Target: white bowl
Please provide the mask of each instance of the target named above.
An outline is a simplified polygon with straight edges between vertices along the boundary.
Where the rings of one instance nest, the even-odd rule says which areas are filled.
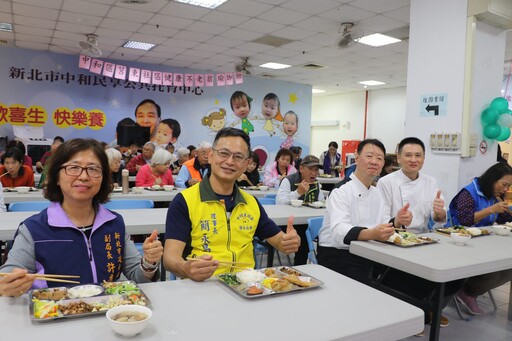
[[[143,193],[144,189],[144,187],[133,187],[132,189],[133,193],[138,194],[139,194]]]
[[[269,189],[269,187],[267,186],[259,186],[259,190],[262,191],[268,191]]]
[[[30,187],[26,186],[18,186],[20,187],[16,187],[16,191],[19,193],[28,193],[30,191]]]
[[[112,328],[115,332],[124,336],[133,336],[143,331],[152,315],[152,311],[148,308],[144,306],[136,305],[122,305],[111,308],[107,311],[106,316]],[[126,312],[133,312],[145,314],[147,316],[144,320],[132,322],[120,322],[113,320],[120,314]]]
[[[495,225],[494,227],[493,225],[494,233],[495,231],[496,235],[505,236],[510,235],[512,230],[511,229],[510,227],[502,225]]]
[[[174,186],[172,185],[164,185],[163,188],[165,191],[172,191],[174,188]]]
[[[295,207],[298,207],[302,206],[303,202],[303,200],[297,199],[293,199],[295,200],[291,200],[291,205]]]
[[[159,185],[154,185],[153,184],[152,189],[157,190],[159,190],[163,188]]]
[[[453,240],[456,245],[466,245],[469,240],[471,237],[472,236],[453,232],[452,232],[451,235],[452,240]]]

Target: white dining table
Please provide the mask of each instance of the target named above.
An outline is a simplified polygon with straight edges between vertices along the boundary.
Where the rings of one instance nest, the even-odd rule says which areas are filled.
[[[116,210],[123,218],[125,222],[127,232],[133,235],[150,233],[155,229],[160,233],[164,233],[167,213],[167,208],[151,208],[149,209],[140,209]],[[289,215],[294,215],[294,224],[307,224],[307,219],[314,217],[321,216],[325,213],[325,208],[293,207],[289,205],[269,205],[264,207],[269,217],[279,226],[286,226]],[[17,228],[22,221],[39,212],[6,212],[0,214],[0,219],[3,221],[0,225],[0,240],[12,240]]]
[[[134,193],[132,188],[128,194],[123,194],[121,190],[115,189],[114,190],[111,195],[111,199],[146,200],[151,200],[155,202],[159,202],[172,201],[176,195],[184,189],[180,188],[176,188],[171,191],[145,189],[140,193]],[[5,188],[3,193],[4,199],[4,203],[7,204],[18,202],[39,201],[46,200],[43,195],[43,190],[39,189],[21,194],[13,190],[6,190]],[[248,193],[258,198],[262,198],[270,194],[277,194],[277,189],[272,188],[267,191],[253,190],[244,190]]]
[[[445,283],[450,281],[462,279],[483,274],[512,268],[512,236],[505,237],[494,235],[480,236],[469,240],[468,245],[461,246],[454,243],[449,236],[436,233],[424,234],[430,237],[439,239],[438,243],[407,248],[374,241],[364,242],[360,241],[352,242],[350,246],[350,252],[378,263],[400,270],[436,283],[437,306],[433,314],[433,321],[438,321],[431,324],[430,340],[439,340],[439,319],[442,308],[441,301]]]
[[[323,286],[309,290],[248,300],[239,296],[216,279],[200,282],[180,280],[141,284],[141,288],[151,301],[152,316],[145,330],[131,340],[237,340],[257,341],[266,340],[396,340],[416,334],[423,329],[423,312],[414,306],[318,265],[304,265],[295,268],[324,282]],[[4,326],[2,330],[2,340],[35,340],[41,338],[48,340],[61,340],[71,338],[76,341],[105,340],[127,340],[112,331],[108,321],[104,315],[64,319],[40,323],[31,321],[29,313],[29,300],[27,294],[17,298],[0,297],[0,320]]]

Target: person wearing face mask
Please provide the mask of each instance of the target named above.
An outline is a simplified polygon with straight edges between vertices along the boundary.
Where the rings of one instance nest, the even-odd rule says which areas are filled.
[[[293,155],[291,151],[287,149],[282,148],[277,152],[274,162],[270,164],[266,167],[263,181],[264,185],[271,187],[278,187],[283,179],[287,176],[296,173],[297,169],[292,165]]]

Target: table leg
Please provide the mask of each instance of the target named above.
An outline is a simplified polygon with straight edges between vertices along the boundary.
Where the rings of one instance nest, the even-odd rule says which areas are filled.
[[[268,245],[267,250],[268,248],[267,259],[267,267],[273,267],[273,261],[275,249],[268,243],[267,243]]]
[[[509,321],[512,321],[512,281],[510,284],[509,300],[508,309],[508,316],[507,316]]]
[[[443,302],[445,287],[445,283],[436,283],[435,291],[433,301],[434,304],[432,313],[429,341],[435,341],[439,340],[440,324],[440,320],[442,312],[443,306]]]

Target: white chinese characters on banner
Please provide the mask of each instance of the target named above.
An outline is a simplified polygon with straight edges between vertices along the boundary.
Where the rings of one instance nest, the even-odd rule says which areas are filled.
[[[216,86],[227,86],[235,84],[243,84],[243,74],[240,72],[233,72],[217,74],[184,74],[156,71],[135,68],[107,62],[84,55],[79,55],[79,68],[87,69],[91,72],[108,77],[124,80],[128,77],[129,81],[149,84],[169,86],[204,87],[211,87]]]

